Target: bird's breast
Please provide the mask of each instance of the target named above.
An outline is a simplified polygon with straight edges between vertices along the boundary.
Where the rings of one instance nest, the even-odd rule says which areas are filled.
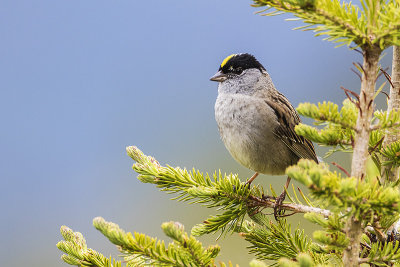
[[[215,116],[221,137],[226,147],[234,159],[244,166],[255,171],[267,174],[283,174],[286,168],[290,163],[280,159],[290,158],[288,154],[290,152],[282,141],[275,136],[274,130],[278,125],[274,111],[263,99],[248,95],[234,94],[222,94],[220,93],[217,98],[215,106]]]

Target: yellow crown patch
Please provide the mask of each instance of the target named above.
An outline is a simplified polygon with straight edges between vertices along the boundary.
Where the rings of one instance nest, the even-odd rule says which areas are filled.
[[[220,66],[222,69],[226,64],[233,56],[236,56],[236,54],[232,54],[230,55],[224,59]]]

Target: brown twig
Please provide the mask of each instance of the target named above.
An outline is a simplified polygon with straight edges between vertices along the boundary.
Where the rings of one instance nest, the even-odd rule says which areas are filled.
[[[361,63],[359,62],[357,62],[357,65],[354,61],[353,64],[358,70],[358,68],[362,70],[361,71],[367,78],[367,75]]]
[[[388,95],[389,94],[383,91],[380,92],[384,94],[385,94],[387,98],[387,100],[390,100],[390,96]]]
[[[380,124],[377,124],[370,126],[370,131],[372,131],[377,130],[381,128],[381,125]],[[391,128],[395,127],[400,126],[400,123],[399,122],[395,122],[397,123],[393,123],[390,127],[384,127],[387,128]]]
[[[343,86],[339,87],[343,90],[349,100],[359,109],[360,113],[362,112],[360,106],[360,98],[358,94],[353,91],[350,90],[343,87]],[[354,100],[350,95],[350,94],[354,96],[357,100],[357,101]]]
[[[351,145],[354,150],[354,143],[355,143],[353,135],[350,136],[351,140]]]
[[[351,47],[349,48],[361,54],[362,55],[364,55],[363,51],[360,50],[356,48]]]
[[[373,102],[373,99],[371,99],[368,104],[367,108],[369,109],[371,106]]]
[[[369,153],[370,153],[370,154],[374,152],[380,144],[382,144],[383,141],[385,137],[382,137],[375,145]]]
[[[351,176],[349,172],[343,167],[337,163],[336,162],[332,162],[332,165],[336,166],[336,167],[342,171],[349,177]]]
[[[345,88],[341,86],[341,89],[345,91],[346,92],[350,93],[352,95],[359,101],[360,99],[358,94],[351,90]]]
[[[391,76],[384,70],[381,68],[380,69],[381,73],[383,73],[385,77],[391,85],[393,88],[394,86],[392,82]]]
[[[351,68],[350,67],[351,72],[352,70],[359,78],[361,82],[362,78],[360,74],[361,73],[358,73],[355,69]]]
[[[377,76],[375,82],[383,75],[386,73],[387,75],[387,72],[388,68],[382,69],[383,68],[378,69],[381,71]],[[386,78],[386,75],[385,76]]]

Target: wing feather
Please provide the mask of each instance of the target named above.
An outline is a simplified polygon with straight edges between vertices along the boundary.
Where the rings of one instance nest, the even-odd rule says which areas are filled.
[[[297,135],[294,129],[296,125],[301,122],[299,115],[284,95],[275,90],[276,94],[271,95],[271,100],[266,100],[266,103],[274,110],[278,120],[279,126],[275,129],[274,134],[282,140],[288,148],[300,158],[311,159],[318,163],[318,160],[312,142],[302,136]]]

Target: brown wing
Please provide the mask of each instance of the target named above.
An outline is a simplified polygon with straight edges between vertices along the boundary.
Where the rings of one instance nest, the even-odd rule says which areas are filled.
[[[283,141],[288,148],[300,158],[311,159],[318,163],[318,160],[312,142],[302,136],[297,135],[294,129],[296,125],[301,122],[299,115],[284,95],[276,91],[276,93],[272,95],[271,100],[266,100],[267,104],[274,110],[280,125],[276,128],[274,133]]]

